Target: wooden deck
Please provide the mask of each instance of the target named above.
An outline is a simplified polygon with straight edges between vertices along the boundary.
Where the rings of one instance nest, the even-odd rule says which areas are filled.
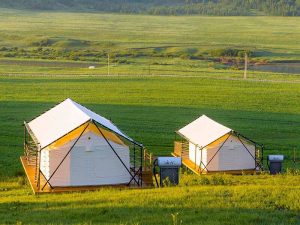
[[[134,185],[127,186],[127,184],[108,185],[88,186],[65,187],[54,187],[52,190],[49,185],[45,186],[44,190],[39,190],[37,187],[35,180],[35,166],[28,165],[25,156],[21,156],[20,159],[24,169],[29,182],[31,187],[34,194],[49,193],[60,193],[64,192],[81,191],[89,191],[98,190],[104,187],[112,187],[125,188],[123,189],[130,188],[141,188],[140,186]],[[41,176],[40,187],[43,187],[46,182],[46,180]],[[149,188],[153,187],[153,185],[145,185],[144,186],[145,182],[142,187]],[[145,178],[143,180],[147,177],[144,174]]]
[[[261,172],[254,170],[237,170],[219,171],[210,171],[204,170],[199,168],[199,166],[195,165],[195,163],[190,160],[190,159],[186,157],[182,157],[182,164],[196,174],[201,175],[199,174],[214,174],[218,173],[227,174],[239,175],[246,174],[258,174]],[[181,157],[174,153],[175,152],[171,153],[174,157]],[[201,173],[200,172],[201,170]]]

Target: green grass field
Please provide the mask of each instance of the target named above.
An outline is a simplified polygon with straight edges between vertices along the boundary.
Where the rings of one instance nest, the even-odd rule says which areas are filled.
[[[278,153],[286,155],[285,168],[295,168],[291,162],[294,148],[299,159],[300,141],[300,75],[249,71],[248,80],[242,80],[243,71],[224,68],[220,65],[210,66],[208,60],[193,60],[182,57],[166,57],[167,52],[180,52],[195,48],[199,54],[224,46],[255,49],[263,54],[257,58],[271,60],[299,60],[299,18],[277,17],[164,17],[129,15],[41,12],[0,10],[0,47],[21,48],[27,50],[38,48],[31,44],[48,38],[54,41],[49,47],[57,50],[74,49],[117,52],[132,51],[147,53],[142,56],[129,56],[128,63],[116,63],[110,66],[112,76],[103,76],[107,71],[105,55],[95,62],[87,60],[73,61],[62,58],[50,60],[31,55],[27,57],[1,57],[0,65],[0,224],[190,224],[300,224],[299,175],[288,174],[275,176],[265,174],[252,176],[197,176],[182,174],[180,186],[160,189],[134,190],[104,188],[95,192],[61,194],[33,196],[25,177],[19,159],[23,152],[23,120],[28,121],[68,97],[111,119],[127,134],[145,145],[147,149],[157,155],[169,155],[173,148],[174,131],[204,114],[264,145],[266,149],[265,154]],[[163,52],[162,56],[151,57],[153,48]],[[96,64],[96,70],[86,69],[90,64]]]
[[[40,77],[0,77],[1,125],[1,131],[0,142],[2,146],[1,150],[2,157],[0,170],[2,174],[13,174],[17,171],[10,170],[8,173],[5,169],[11,162],[21,170],[17,157],[22,153],[22,147],[23,129],[21,125],[23,120],[28,121],[59,102],[69,97],[89,107],[96,112],[111,119],[133,138],[143,143],[149,150],[157,155],[165,155],[171,152],[174,139],[174,131],[180,128],[201,115],[205,114],[258,142],[264,144],[266,149],[266,154],[273,153],[284,153],[291,161],[292,150],[300,148],[299,135],[300,83],[292,83],[257,82],[238,80],[224,80],[196,77],[142,77],[130,76],[126,77],[60,77],[56,78]]]

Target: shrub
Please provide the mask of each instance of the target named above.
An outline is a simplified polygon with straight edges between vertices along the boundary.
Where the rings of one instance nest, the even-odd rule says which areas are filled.
[[[241,49],[227,48],[222,48],[220,49],[215,49],[210,52],[210,55],[213,57],[238,57],[243,58],[245,54],[246,53],[247,53],[249,57],[254,56],[253,51]]]

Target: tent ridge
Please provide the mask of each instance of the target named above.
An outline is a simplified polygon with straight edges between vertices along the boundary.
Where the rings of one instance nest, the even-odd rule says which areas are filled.
[[[44,148],[59,139],[88,121],[92,120],[96,122],[105,128],[126,139],[131,142],[140,146],[142,145],[138,143],[124,133],[113,123],[109,120],[102,116],[90,110],[84,106],[76,102],[69,98],[53,107],[48,110],[28,123],[29,127],[32,131],[41,145],[41,148]]]

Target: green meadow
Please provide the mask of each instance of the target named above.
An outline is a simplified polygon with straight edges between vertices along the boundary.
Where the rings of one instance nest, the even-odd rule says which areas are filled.
[[[23,120],[29,121],[33,118],[64,99],[69,97],[85,105],[94,111],[110,119],[121,127],[126,133],[145,145],[147,149],[157,155],[167,155],[173,150],[174,132],[199,116],[205,114],[265,146],[265,154],[281,153],[286,155],[287,161],[291,161],[294,149],[298,150],[300,146],[299,137],[300,83],[289,83],[265,81],[224,80],[198,77],[148,77],[128,76],[54,77],[2,76],[0,80],[1,122],[1,165],[0,170],[2,175],[8,174],[12,175],[22,170],[19,164],[18,156],[22,154]],[[6,170],[7,166],[15,170]]]
[[[27,11],[0,9],[0,62],[0,73],[7,74],[107,74],[107,55],[110,54],[111,68],[110,74],[176,74],[180,75],[185,74],[191,75],[208,74],[223,74],[224,65],[220,64],[219,50],[230,48],[241,51],[251,51],[250,62],[257,63],[294,61],[299,62],[300,50],[299,46],[300,32],[299,17],[222,17],[200,16],[160,16],[83,13],[36,11]],[[86,68],[90,65],[96,65],[96,70],[90,71]],[[60,61],[71,62],[82,62],[76,64],[61,64]]]
[[[43,40],[50,39],[48,45],[54,48],[71,48],[75,49],[86,48],[90,48],[100,50],[106,50],[119,51],[127,49],[142,48],[167,48],[166,50],[175,51],[181,48],[194,47],[202,51],[207,51],[213,48],[228,46],[233,47],[251,48],[276,53],[273,57],[285,57],[289,55],[296,58],[299,53],[299,17],[239,17],[163,16],[129,15],[86,13],[65,13],[67,12],[21,11],[3,9],[0,13],[1,20],[0,24],[1,28],[1,45],[9,47],[31,47]]]
[[[189,16],[160,16],[24,11],[0,9],[0,197],[0,224],[202,224],[300,224],[300,197],[300,180],[296,170],[300,165],[292,163],[294,149],[299,160],[300,140],[300,75],[248,70],[248,80],[242,79],[244,71],[221,64],[210,53],[212,49],[231,48],[250,50],[256,53],[249,59],[255,62],[276,62],[280,61],[299,62],[300,21],[298,17],[211,17]],[[286,174],[273,176],[267,174],[234,176],[225,175],[197,176],[182,171],[180,186],[174,187],[147,189],[121,189],[103,188],[98,191],[80,193],[33,195],[25,177],[19,158],[23,152],[23,120],[28,121],[68,97],[88,107],[97,113],[110,119],[131,137],[140,142],[155,155],[168,155],[173,151],[174,131],[204,114],[265,146],[265,156],[275,153],[285,155],[284,170]],[[111,56],[110,73],[107,77],[107,52]],[[91,65],[96,65],[95,70],[87,69]]]

